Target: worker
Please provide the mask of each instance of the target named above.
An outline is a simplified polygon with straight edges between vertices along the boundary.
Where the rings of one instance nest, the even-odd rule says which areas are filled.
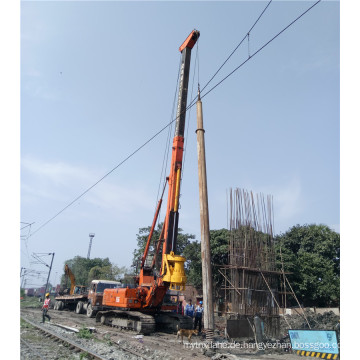
[[[178,301],[177,307],[177,311],[175,311],[179,314],[183,315],[183,308],[182,301]]]
[[[202,317],[204,309],[203,307],[203,303],[204,302],[200,301],[198,306],[196,307],[195,312],[195,316],[194,329],[196,329],[197,325],[199,329],[198,332],[201,333],[202,327]]]
[[[42,307],[42,314],[43,312],[42,319],[42,323],[46,322],[45,321],[45,317],[47,317],[50,322],[51,318],[47,313],[49,308],[49,307],[51,299],[50,298],[50,294],[48,293],[46,293],[46,295],[43,306]]]
[[[189,303],[185,306],[185,314],[186,316],[190,316],[192,319],[194,315],[194,305],[192,303],[192,299],[189,299]]]

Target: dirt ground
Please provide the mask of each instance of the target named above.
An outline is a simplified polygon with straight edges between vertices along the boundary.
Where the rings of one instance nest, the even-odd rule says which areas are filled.
[[[296,360],[300,357],[291,353],[285,343],[289,343],[287,336],[288,322],[294,330],[304,328],[304,318],[299,315],[281,317],[281,324],[282,342],[276,341],[278,339],[266,339],[265,345],[267,342],[269,347],[262,352],[257,349],[254,341],[244,342],[235,342],[224,337],[224,321],[221,321],[215,334],[215,340],[211,349],[205,340],[205,336],[194,336],[191,343],[184,339],[184,343],[177,339],[176,334],[168,334],[159,332],[146,336],[138,335],[130,331],[116,329],[101,325],[91,318],[68,311],[61,311],[49,310],[53,321],[44,325],[83,344],[108,359],[142,359],[183,360],[194,358],[201,360],[209,359],[218,360],[222,359],[285,360]],[[318,314],[308,313],[308,321],[313,329],[333,329],[340,319],[333,313]],[[79,329],[86,327],[96,328],[91,339],[80,339],[76,333],[67,332],[55,325],[60,324]],[[41,311],[37,309],[27,309],[21,308],[21,315],[37,322],[41,321]],[[46,359],[62,359],[67,357],[61,357],[56,349],[46,351]],[[26,339],[30,332],[35,330],[24,327],[20,329],[22,338]],[[71,359],[80,359],[79,355],[73,354]],[[40,348],[47,345],[42,342]],[[23,355],[21,359],[29,359]],[[37,338],[33,333],[31,338]],[[52,351],[53,357],[48,356]],[[311,358],[302,356],[303,359]]]
[[[305,315],[310,325],[311,329],[322,330],[333,330],[339,321],[340,317],[331,311],[320,314],[312,312],[313,311],[306,310]],[[281,317],[281,322],[280,324],[282,333],[285,333],[289,327],[288,327],[287,323],[289,323],[292,329],[308,329],[307,323],[303,315],[300,314],[296,315],[286,315]]]

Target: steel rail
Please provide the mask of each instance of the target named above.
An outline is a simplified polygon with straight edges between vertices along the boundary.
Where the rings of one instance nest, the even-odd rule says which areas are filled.
[[[49,329],[30,320],[24,317],[21,317],[22,319],[30,324],[35,327],[46,333],[50,334],[50,336],[57,338],[63,342],[67,343],[71,346],[84,352],[85,352],[94,359],[99,360],[107,360],[107,359],[94,352],[88,348],[82,346],[64,337]]]
[[[35,327],[46,333],[50,334],[52,336],[57,338],[63,342],[67,343],[71,346],[81,351],[85,352],[91,357],[96,360],[109,360],[92,351],[85,347],[81,346],[78,344],[45,327],[28,319],[25,317],[21,316],[22,319],[30,324]],[[133,350],[125,348],[118,344],[117,345],[121,351],[127,352],[136,356],[142,359],[149,360],[149,358],[148,358],[143,355],[138,353]]]
[[[29,348],[32,353],[33,353],[42,360],[46,360],[37,350],[26,341],[25,340],[20,338],[21,342],[23,342],[25,346]]]

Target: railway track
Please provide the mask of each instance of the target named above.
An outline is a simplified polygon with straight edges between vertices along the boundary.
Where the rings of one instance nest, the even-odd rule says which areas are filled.
[[[83,345],[75,342],[63,336],[49,328],[33,321],[25,317],[21,317],[21,319],[28,323],[39,331],[44,339],[51,340],[56,343],[60,343],[64,345],[69,351],[69,356],[78,353],[82,353],[86,354],[86,359],[103,360],[108,360],[109,358],[101,355],[97,353],[90,348]],[[21,338],[21,343],[34,355],[29,358],[34,359],[45,359],[49,358],[44,354],[42,354],[42,351],[27,341]],[[117,345],[120,351],[124,352],[123,358],[126,359],[130,358],[125,354],[130,354],[134,356],[138,359],[142,359],[149,360],[144,355],[130,349]]]
[[[24,339],[20,339],[22,344],[25,345],[25,346],[30,352],[32,354],[37,358],[39,358],[41,360],[45,360],[45,358],[39,353],[37,349],[36,349],[26,341]]]
[[[52,322],[62,326],[79,330],[83,328],[95,328],[91,342],[79,338],[73,334],[63,333],[65,337],[79,340],[86,346],[92,346],[93,350],[102,356],[119,360],[125,359],[130,360],[140,359],[159,358],[166,360],[174,360],[191,358],[195,352],[197,360],[209,360],[209,358],[203,354],[201,349],[191,349],[185,348],[177,338],[175,333],[171,334],[158,331],[150,335],[142,336],[133,331],[108,326],[95,321],[95,318],[89,318],[85,315],[78,314],[70,311],[57,311],[51,309],[49,313],[51,317]],[[24,308],[21,309],[21,316],[33,321],[37,326],[41,318],[41,313],[40,308]],[[71,357],[58,357],[58,359],[79,360],[79,355]],[[46,321],[45,328],[52,328],[58,332],[62,331],[50,325]],[[201,341],[200,336],[192,339],[195,342]],[[55,360],[56,356],[48,356],[47,360]],[[25,343],[20,345],[25,348]],[[23,358],[26,360],[31,358]]]
[[[89,348],[82,345],[76,343],[70,340],[50,329],[44,326],[34,322],[24,317],[22,317],[23,320],[30,324],[37,329],[42,333],[44,337],[51,338],[55,342],[60,342],[68,347],[73,353],[80,352],[88,353],[87,357],[97,360],[107,360],[107,359],[96,353]],[[28,343],[22,339],[23,343],[32,351],[36,352],[35,349]],[[37,351],[38,355],[40,355],[40,351]]]

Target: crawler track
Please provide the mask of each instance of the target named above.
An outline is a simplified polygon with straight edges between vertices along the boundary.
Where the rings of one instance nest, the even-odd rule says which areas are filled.
[[[159,331],[165,331],[169,333],[175,333],[180,329],[192,329],[193,327],[193,322],[192,318],[175,313],[167,312],[162,312],[158,314],[157,314],[155,318],[156,322],[156,326]]]
[[[101,311],[97,313],[96,318],[96,322],[100,322],[102,325],[106,325],[135,331],[142,334],[150,334],[154,332],[156,328],[155,320],[153,316],[134,311],[128,311],[114,310],[112,311]]]
[[[145,314],[141,312],[117,310],[112,310],[108,311],[101,311],[96,314],[96,322],[105,325],[118,328],[135,331],[140,334],[148,335],[153,333],[156,331],[161,331],[169,333],[175,333],[180,329],[193,329],[193,322],[190,317],[170,312],[162,312],[153,315]]]

